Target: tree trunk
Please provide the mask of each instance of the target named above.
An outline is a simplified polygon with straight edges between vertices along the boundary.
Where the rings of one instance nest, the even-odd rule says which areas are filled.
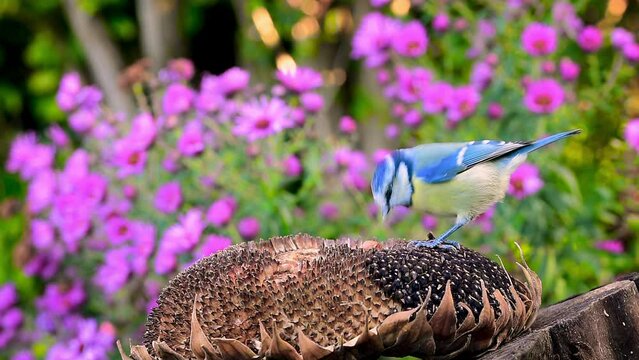
[[[83,47],[88,60],[89,67],[97,83],[101,88],[105,95],[107,104],[115,111],[122,111],[130,114],[133,109],[133,101],[127,92],[119,87],[117,81],[118,76],[123,66],[123,60],[115,45],[109,37],[103,23],[99,18],[90,15],[80,8],[76,0],[64,0],[63,5],[65,12],[75,36],[76,35]]]
[[[141,46],[144,57],[149,58],[155,71],[165,65],[168,60],[180,56],[184,51],[178,29],[179,5],[177,0],[137,0],[137,14],[140,27],[141,37]]]

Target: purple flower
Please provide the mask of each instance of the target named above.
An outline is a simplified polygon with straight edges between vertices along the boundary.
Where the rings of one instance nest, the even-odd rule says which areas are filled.
[[[541,70],[546,74],[551,74],[555,72],[556,68],[554,61],[546,60],[541,63]]]
[[[388,226],[392,226],[402,221],[411,214],[411,209],[407,207],[403,206],[396,206],[391,213],[388,222]]]
[[[301,162],[297,156],[293,155],[289,155],[284,161],[283,164],[284,172],[287,176],[292,177],[299,177],[303,170],[303,167]]]
[[[22,178],[26,180],[30,179],[42,171],[50,169],[53,163],[55,155],[55,149],[51,146],[41,144],[37,143],[36,137],[34,133],[30,132],[25,134],[17,136],[12,142],[6,168],[10,172],[15,173],[19,173]]]
[[[84,86],[77,95],[76,98],[78,104],[81,109],[87,110],[95,112],[99,111],[99,105],[102,100],[103,95],[101,91],[97,88],[93,86]]]
[[[639,118],[631,119],[627,124],[624,133],[625,139],[631,147],[635,149],[635,151],[639,152]]]
[[[443,112],[451,101],[454,94],[454,89],[451,85],[441,82],[431,84],[424,89],[423,96],[423,108],[426,113],[430,114],[434,114]]]
[[[495,102],[488,104],[487,113],[489,118],[493,120],[498,120],[502,118],[504,114],[504,110],[501,104]]]
[[[194,91],[188,87],[180,83],[173,83],[168,86],[163,98],[162,103],[164,112],[168,115],[177,115],[189,111],[193,103],[195,95]]]
[[[520,200],[537,192],[544,186],[544,182],[540,177],[538,168],[534,165],[528,163],[524,163],[515,170],[511,176],[509,185],[508,194],[512,195]]]
[[[426,52],[428,44],[428,38],[425,27],[418,20],[414,20],[402,26],[396,33],[395,31],[392,41],[392,48],[400,55],[408,57],[418,57],[422,55]]]
[[[373,156],[373,160],[375,164],[377,164],[384,160],[385,160],[386,156],[390,154],[391,152],[391,150],[383,148],[382,148],[374,151]]]
[[[572,81],[578,78],[580,73],[580,69],[579,65],[568,58],[562,58],[559,67],[561,76],[563,80],[568,81]]]
[[[563,89],[559,83],[553,79],[548,78],[535,81],[531,81],[526,88],[524,99],[524,104],[531,112],[539,114],[545,114],[554,112],[559,107],[563,104],[565,95]]]
[[[247,217],[242,219],[238,222],[237,227],[238,232],[242,238],[246,241],[250,241],[257,237],[260,232],[260,227],[261,229],[260,223],[258,219],[254,217]]]
[[[431,72],[424,68],[418,67],[408,69],[401,67],[397,67],[398,93],[398,98],[405,102],[412,103],[421,100],[425,95],[425,90],[429,85],[433,77]]]
[[[245,89],[249,84],[250,78],[250,74],[249,72],[238,67],[234,67],[227,70],[218,77],[219,82],[218,85],[222,93],[227,94],[231,94]]]
[[[398,31],[401,25],[397,20],[385,16],[377,12],[366,14],[362,19],[360,25],[353,38],[353,44],[352,57],[356,59],[365,58],[366,67],[377,67],[385,63],[388,58],[387,50],[390,45],[396,31]]]
[[[450,22],[449,17],[444,13],[438,13],[438,14],[434,16],[432,24],[434,30],[440,32],[444,32],[449,28]]]
[[[157,126],[151,114],[144,112],[138,115],[133,119],[131,129],[128,137],[133,146],[140,149],[147,149],[155,140],[157,133]]]
[[[72,114],[69,118],[69,124],[72,129],[76,132],[80,134],[87,134],[94,126],[97,120],[97,115],[94,110],[79,109]]]
[[[320,205],[319,209],[319,213],[320,215],[324,220],[331,221],[337,220],[339,217],[339,209],[337,205],[331,202],[325,202]]]
[[[14,354],[11,358],[11,360],[37,360],[36,358],[31,351],[27,350],[23,350]]]
[[[188,157],[196,156],[203,152],[205,148],[203,129],[201,122],[197,120],[192,120],[185,126],[182,134],[178,140],[177,144],[177,148],[182,155]]]
[[[179,58],[168,61],[168,66],[164,69],[160,70],[159,75],[159,79],[163,82],[168,83],[182,81],[186,81],[190,80],[193,76],[195,72],[194,66],[191,60],[183,58]]]
[[[87,211],[86,200],[82,197],[75,193],[70,193],[57,196],[54,200],[51,215],[51,219],[53,223],[58,229],[62,239],[70,252],[76,252],[79,247],[79,242],[88,232],[91,225],[90,218],[91,214]]]
[[[169,273],[176,269],[177,265],[177,256],[173,253],[167,250],[160,249],[155,258],[154,262],[154,266],[156,273],[160,275],[164,275]]]
[[[388,139],[395,139],[398,135],[399,137],[400,130],[399,126],[398,126],[395,124],[389,124],[385,129],[385,134]]]
[[[369,188],[369,184],[368,180],[366,176],[360,172],[353,170],[347,170],[342,176],[342,183],[345,188],[350,190],[361,191],[365,191]]]
[[[422,218],[421,222],[424,229],[428,231],[434,231],[437,227],[438,221],[436,217],[431,215],[426,214],[422,216]]]
[[[619,240],[613,240],[615,239],[611,240],[604,240],[598,241],[595,245],[596,248],[611,253],[616,254],[620,254],[625,252],[625,247],[623,243]]]
[[[611,41],[612,45],[618,49],[622,49],[628,44],[634,43],[634,37],[632,33],[627,30],[623,28],[618,27],[613,30],[611,34]]]
[[[574,6],[570,3],[566,1],[560,1],[553,4],[552,11],[553,21],[559,26],[569,35],[572,37],[581,29],[582,25],[582,21],[577,15]]]
[[[54,171],[40,171],[28,185],[27,196],[26,203],[27,201],[27,207],[30,214],[36,214],[41,212],[47,208],[52,202],[56,188],[56,177]]]
[[[555,29],[542,23],[535,22],[528,25],[523,31],[521,39],[524,50],[529,54],[533,56],[542,56],[551,54],[555,51],[557,44],[557,34]]]
[[[597,27],[593,26],[585,26],[579,34],[577,38],[577,42],[582,49],[587,52],[594,52],[598,50],[602,46],[603,42],[603,35],[601,31]]]
[[[302,93],[313,90],[322,86],[323,81],[320,73],[309,67],[298,67],[290,71],[277,70],[276,77],[287,89],[298,93]]]
[[[41,251],[48,249],[54,244],[55,238],[54,229],[52,224],[45,220],[39,219],[34,219],[31,223],[31,242],[35,248]]]
[[[2,313],[9,309],[18,302],[18,294],[14,284],[12,283],[6,283],[0,286],[0,313]]]
[[[411,109],[404,114],[403,119],[404,124],[411,128],[415,128],[419,126],[422,122],[423,119],[420,113],[420,112],[415,109]]]
[[[347,134],[354,134],[357,130],[357,124],[355,120],[350,116],[343,116],[340,118],[339,125],[339,129],[342,133]]]
[[[237,119],[237,123],[233,129],[233,134],[245,137],[250,142],[281,132],[285,129],[295,126],[290,118],[290,109],[285,102],[278,98],[269,99],[263,96],[257,100],[247,103],[243,106]]]
[[[481,229],[482,233],[487,234],[492,232],[494,228],[493,217],[494,219],[495,209],[496,208],[494,205],[485,212],[481,214],[475,219],[473,223]]]
[[[106,295],[112,295],[121,289],[125,286],[130,275],[130,267],[128,258],[136,255],[135,254],[131,254],[129,248],[118,248],[108,250],[105,255],[105,262],[97,270],[92,281],[104,291]]]
[[[111,244],[116,245],[120,245],[127,241],[131,239],[133,235],[133,231],[131,223],[128,219],[121,217],[113,217],[106,222],[105,227],[105,232]]]
[[[476,62],[473,66],[471,74],[470,81],[471,85],[477,89],[477,90],[481,91],[488,87],[492,81],[493,75],[493,69],[488,63],[484,62]]]
[[[48,135],[51,140],[57,147],[62,148],[67,147],[70,141],[68,136],[66,133],[59,125],[56,124],[49,127],[47,131]]]
[[[147,154],[145,150],[140,148],[128,138],[124,138],[124,139],[117,141],[114,145],[113,163],[118,167],[118,176],[121,178],[142,173],[146,165],[147,158]]]
[[[235,199],[231,196],[227,196],[220,199],[216,201],[212,204],[207,212],[206,217],[211,224],[216,227],[221,227],[225,226],[230,222],[237,207],[237,203]]]
[[[79,74],[76,72],[72,72],[70,73],[66,73],[62,78],[56,96],[56,103],[60,109],[66,112],[73,110],[77,106],[76,97],[80,90],[82,86],[81,80]]]
[[[75,182],[72,191],[76,192],[80,197],[84,199],[88,207],[93,207],[99,204],[104,198],[106,194],[108,183],[106,178],[96,173],[91,173]]]
[[[77,281],[71,284],[62,284],[50,283],[46,285],[44,293],[41,297],[36,300],[36,306],[40,311],[49,313],[53,315],[65,315],[69,314],[80,306],[86,300],[86,294],[82,285],[79,281]]]
[[[5,348],[13,339],[17,334],[18,330],[22,324],[23,319],[23,315],[21,310],[17,308],[12,308],[4,313],[0,313],[0,349]]]
[[[639,44],[633,42],[625,45],[622,50],[624,56],[628,61],[633,62],[639,62]]]
[[[481,100],[481,96],[477,90],[471,86],[462,86],[454,89],[452,96],[451,96],[447,105],[448,110],[447,113],[447,118],[454,123],[456,123],[468,117],[474,113],[478,105]]]
[[[208,256],[224,249],[232,245],[232,240],[226,236],[214,235],[210,235],[206,237],[204,242],[198,250],[196,255],[196,259],[200,259],[204,257]]]
[[[173,213],[178,209],[182,202],[182,196],[180,184],[176,180],[171,182],[167,183],[160,186],[155,195],[154,201],[154,205],[156,209],[164,213]]]
[[[370,0],[370,3],[372,7],[381,7],[389,3],[391,1],[389,0]]]
[[[300,101],[302,105],[308,112],[313,113],[317,113],[322,109],[324,105],[324,101],[323,97],[319,94],[311,92],[301,94]]]

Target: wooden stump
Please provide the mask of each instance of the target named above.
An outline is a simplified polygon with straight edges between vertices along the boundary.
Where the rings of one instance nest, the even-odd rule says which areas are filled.
[[[639,359],[639,273],[633,273],[623,279],[540,310],[539,316],[530,331],[506,344],[497,350],[480,357],[485,360],[525,359],[529,360],[542,359]]]

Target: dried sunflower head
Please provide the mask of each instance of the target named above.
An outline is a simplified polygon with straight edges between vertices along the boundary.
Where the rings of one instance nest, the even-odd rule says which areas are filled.
[[[416,248],[403,241],[379,242],[352,240],[331,241],[305,235],[296,235],[234,246],[200,261],[178,275],[163,291],[146,324],[145,344],[132,347],[130,357],[121,352],[123,359],[249,359],[259,357],[276,359],[353,359],[411,355],[426,358],[448,358],[464,354],[478,354],[495,348],[532,325],[541,301],[541,281],[525,264],[520,266],[526,281],[515,280],[502,267],[470,249]]]

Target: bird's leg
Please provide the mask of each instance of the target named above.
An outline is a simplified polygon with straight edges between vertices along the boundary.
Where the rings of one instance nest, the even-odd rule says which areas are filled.
[[[447,239],[450,235],[469,222],[471,220],[464,218],[458,219],[455,225],[454,225],[444,233],[435,239],[431,239],[429,233],[429,240],[423,241],[412,241],[411,244],[418,247],[426,247],[433,248],[442,245],[448,248],[454,248],[458,249],[460,246],[458,242]]]

